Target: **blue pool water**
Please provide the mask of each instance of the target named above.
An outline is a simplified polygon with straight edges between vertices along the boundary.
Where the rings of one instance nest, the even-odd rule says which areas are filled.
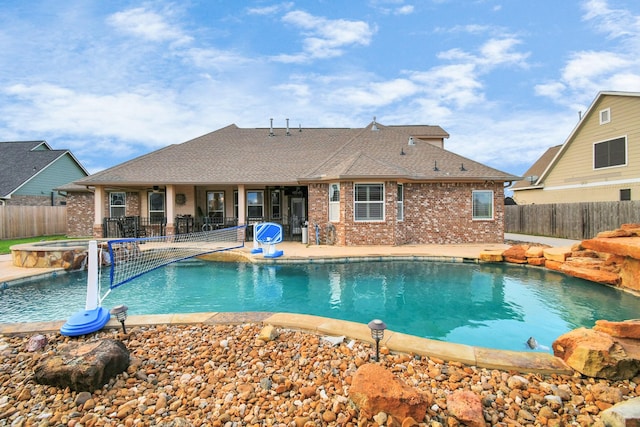
[[[637,318],[640,311],[640,298],[612,288],[542,269],[500,264],[476,264],[410,261],[397,261],[308,264],[272,266],[241,263],[218,263],[189,260],[170,265],[148,273],[112,291],[103,302],[106,308],[126,303],[130,315],[170,313],[262,311],[302,313],[366,323],[375,318],[383,319],[391,330],[428,338],[500,349],[525,350],[525,341],[531,336],[547,348],[561,334],[581,326],[592,327],[597,319],[620,320]],[[76,272],[24,285],[9,287],[0,291],[0,323],[55,320],[64,320],[84,307],[86,294],[86,273]],[[107,277],[103,277],[102,295],[108,287]]]

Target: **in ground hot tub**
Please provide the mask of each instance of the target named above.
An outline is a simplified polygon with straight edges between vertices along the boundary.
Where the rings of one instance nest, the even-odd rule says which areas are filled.
[[[83,268],[87,255],[89,240],[62,240],[58,241],[47,241],[27,243],[15,245],[10,247],[13,265],[18,267],[27,268],[62,268],[66,270],[75,270]]]

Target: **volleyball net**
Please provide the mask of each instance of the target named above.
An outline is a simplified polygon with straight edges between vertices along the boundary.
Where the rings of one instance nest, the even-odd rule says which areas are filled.
[[[106,242],[108,252],[103,252],[100,262],[110,265],[110,279],[109,290],[116,288],[144,274],[161,267],[172,263],[202,255],[244,247],[245,225],[243,225],[229,228],[158,237],[117,239]]]

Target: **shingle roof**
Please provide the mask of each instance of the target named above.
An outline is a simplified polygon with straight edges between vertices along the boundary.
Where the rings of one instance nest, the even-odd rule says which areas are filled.
[[[0,142],[0,198],[4,198],[8,197],[28,181],[60,157],[69,152],[66,150],[52,150],[45,141],[19,141],[17,142]]]
[[[536,185],[543,173],[550,164],[563,145],[557,145],[546,150],[542,155],[524,174],[525,179],[519,181],[510,188],[514,190],[519,190],[531,187]]]
[[[472,179],[510,181],[518,177],[493,169],[440,148],[427,141],[446,139],[449,135],[439,126],[386,126],[376,123],[377,131],[372,129],[373,123],[364,128],[291,128],[288,136],[286,128],[275,128],[271,137],[269,128],[241,128],[231,125],[178,145],[172,145],[92,175],[77,182],[83,185],[149,185],[161,183],[186,184],[258,184],[281,185],[334,179],[385,178],[415,180],[459,181]],[[415,145],[408,145],[409,136],[414,137]],[[434,172],[436,162],[439,170]]]

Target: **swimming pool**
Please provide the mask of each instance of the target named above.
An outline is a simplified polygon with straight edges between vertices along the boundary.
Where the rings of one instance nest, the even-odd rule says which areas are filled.
[[[382,318],[391,330],[434,339],[506,350],[526,350],[525,341],[531,336],[547,348],[561,334],[581,326],[592,327],[597,319],[620,320],[636,318],[640,307],[640,298],[615,289],[543,269],[501,264],[480,264],[410,261],[396,261],[267,265],[189,260],[167,266],[144,275],[112,291],[102,304],[107,308],[126,303],[130,315],[172,313],[257,311],[303,313],[365,323],[375,318]],[[33,283],[5,288],[0,293],[0,323],[63,320],[84,307],[86,292],[86,272],[73,272]],[[108,288],[107,277],[103,277],[103,292]]]

